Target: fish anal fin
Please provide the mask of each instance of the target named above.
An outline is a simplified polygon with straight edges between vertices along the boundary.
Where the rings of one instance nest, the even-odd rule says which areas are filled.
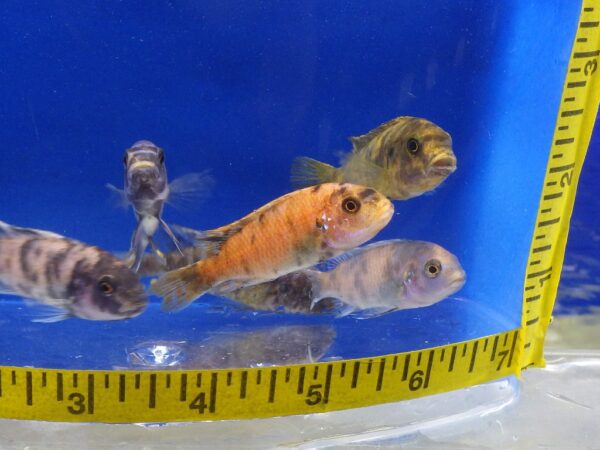
[[[302,188],[328,182],[336,182],[340,181],[339,170],[333,166],[307,157],[298,157],[294,159],[291,170],[291,183],[296,188]]]

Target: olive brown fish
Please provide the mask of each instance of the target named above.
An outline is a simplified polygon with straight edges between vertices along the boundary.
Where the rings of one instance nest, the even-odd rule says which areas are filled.
[[[325,182],[350,182],[372,187],[392,199],[397,200],[409,199],[434,189],[456,170],[456,158],[454,154],[450,135],[437,125],[425,119],[406,116],[402,116],[387,122],[364,135],[350,138],[353,146],[352,152],[343,156],[341,167],[337,168],[328,164],[305,157],[296,158],[292,166],[292,183],[298,187]]]

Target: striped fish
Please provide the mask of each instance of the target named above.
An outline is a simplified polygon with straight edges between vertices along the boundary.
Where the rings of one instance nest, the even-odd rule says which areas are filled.
[[[374,237],[392,219],[394,208],[390,201],[373,189],[351,184],[328,183],[292,192],[271,202],[236,222],[218,229],[202,233],[190,231],[191,235],[195,233],[196,246],[205,249],[207,257],[186,267],[165,274],[153,284],[152,291],[164,297],[163,308],[168,311],[182,308],[201,295],[209,291],[220,295],[245,286],[271,280],[290,272],[308,267],[356,247]]]
[[[146,248],[150,245],[156,257],[160,259],[164,258],[163,254],[153,239],[154,234],[162,227],[177,249],[181,252],[181,247],[178,240],[168,225],[162,218],[162,214],[165,203],[181,204],[187,207],[186,203],[196,202],[207,195],[213,184],[213,179],[207,172],[187,174],[168,183],[164,150],[158,147],[149,141],[143,140],[134,143],[132,147],[126,150],[124,157],[125,175],[125,189],[121,190],[110,184],[106,186],[120,198],[123,205],[132,204],[137,221],[137,226],[132,238],[129,260],[134,271],[138,270]]]
[[[456,170],[456,158],[453,152],[451,137],[447,132],[428,120],[412,117],[397,117],[364,135],[350,138],[354,150],[349,154],[342,156],[342,166],[337,168],[328,164],[305,157],[296,158],[292,166],[292,184],[298,188],[326,182],[348,182],[372,187],[393,200],[403,200],[418,196],[434,189]]]
[[[50,232],[14,227],[0,221],[0,293],[25,297],[44,305],[52,307],[55,311],[38,322],[52,322],[72,317],[77,317],[90,320],[116,320],[134,317],[142,313],[147,305],[147,298],[137,276],[120,260],[111,254],[96,247],[86,245]]]

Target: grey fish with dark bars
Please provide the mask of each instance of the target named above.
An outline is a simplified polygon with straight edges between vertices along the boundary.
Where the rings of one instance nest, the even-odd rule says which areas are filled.
[[[72,317],[90,320],[116,320],[134,317],[142,313],[146,308],[148,300],[143,287],[136,274],[127,267],[125,263],[110,253],[95,247],[50,232],[16,227],[0,222],[0,294],[17,295],[49,307],[47,313],[33,320],[39,322],[54,322]]]

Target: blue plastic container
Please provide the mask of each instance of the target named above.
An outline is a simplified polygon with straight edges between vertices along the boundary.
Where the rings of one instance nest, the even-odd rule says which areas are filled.
[[[5,1],[0,18],[0,52],[5,63],[0,73],[1,160],[0,167],[0,219],[18,225],[50,230],[115,251],[126,251],[134,224],[133,214],[111,208],[105,183],[121,184],[123,150],[139,139],[149,139],[166,149],[170,176],[210,169],[218,182],[213,196],[196,210],[165,210],[166,221],[207,230],[230,222],[290,190],[289,169],[294,156],[305,155],[336,164],[338,151],[351,149],[347,137],[361,134],[398,115],[424,116],[451,132],[459,168],[436,192],[396,204],[397,215],[377,239],[405,238],[435,241],[459,256],[469,280],[459,295],[428,308],[402,311],[370,320],[249,312],[212,296],[175,315],[160,313],[157,300],[140,318],[118,323],[95,323],[74,319],[52,325],[31,323],[31,312],[17,299],[1,298],[1,364],[75,368],[105,368],[128,366],[127,350],[144,341],[161,340],[199,342],[222,330],[238,333],[275,326],[323,324],[335,327],[337,338],[326,356],[349,358],[419,349],[483,336],[519,326],[524,272],[564,78],[580,7],[579,1],[430,1],[250,3],[230,2],[79,2],[76,7],[53,1],[24,6],[21,2]]]

